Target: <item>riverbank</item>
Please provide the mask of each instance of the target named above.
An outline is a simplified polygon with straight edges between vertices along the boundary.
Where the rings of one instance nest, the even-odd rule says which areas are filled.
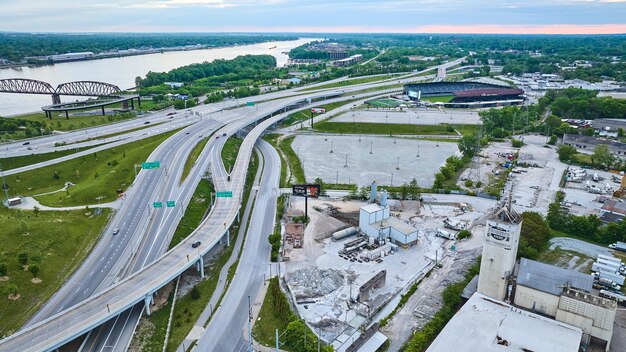
[[[51,66],[58,64],[71,62],[86,61],[133,56],[137,56],[169,52],[192,51],[196,50],[229,48],[243,46],[238,44],[231,45],[214,46],[208,45],[200,45],[176,47],[170,47],[146,49],[132,49],[123,50],[123,52],[105,52],[91,56],[72,59],[54,61],[50,62],[44,61],[45,57],[41,58],[42,63],[31,63],[23,62],[0,65],[0,69],[16,68],[23,67],[29,67],[34,68],[44,66]],[[269,40],[265,41],[260,41],[253,44],[260,44],[275,41],[273,40]],[[293,39],[298,41],[299,38]],[[247,45],[254,45],[252,44],[244,44]]]

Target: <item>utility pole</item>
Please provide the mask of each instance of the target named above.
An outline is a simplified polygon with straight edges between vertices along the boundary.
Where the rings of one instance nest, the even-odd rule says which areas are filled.
[[[371,142],[370,147],[370,152],[368,153],[373,154],[373,148],[372,150],[373,146],[373,142]]]
[[[347,164],[348,158],[348,154],[346,154],[345,157],[345,162],[344,167],[348,167],[348,162]]]
[[[248,332],[249,344],[248,351],[251,352],[253,351],[252,347],[251,328],[252,313],[251,308],[251,302],[249,294],[248,297],[248,307],[249,305],[248,314]]]
[[[279,352],[279,344],[278,333],[278,329],[276,329],[275,332],[276,348],[276,352]]]
[[[4,191],[6,200],[8,202],[9,197],[8,192],[8,187],[6,183],[4,173],[2,172],[2,168],[0,164],[0,174],[2,174],[2,187]]]

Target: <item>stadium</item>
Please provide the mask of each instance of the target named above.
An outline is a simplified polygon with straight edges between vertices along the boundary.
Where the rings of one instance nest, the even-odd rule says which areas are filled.
[[[524,90],[512,88],[508,86],[477,82],[435,82],[433,83],[424,83],[408,84],[404,86],[404,92],[409,99],[440,106],[456,108],[474,108],[513,105],[519,105],[523,103],[524,99]]]

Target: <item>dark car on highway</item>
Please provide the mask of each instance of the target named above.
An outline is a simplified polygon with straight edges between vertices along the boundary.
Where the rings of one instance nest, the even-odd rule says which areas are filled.
[[[200,246],[201,243],[202,242],[198,241],[192,244],[192,248],[198,248],[196,247]]]
[[[29,145],[30,143],[31,142],[27,142],[23,143],[23,145]]]

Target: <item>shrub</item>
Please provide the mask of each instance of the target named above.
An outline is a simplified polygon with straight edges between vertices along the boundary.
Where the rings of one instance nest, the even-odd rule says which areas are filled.
[[[472,187],[473,185],[473,181],[471,180],[465,180],[464,184],[465,184],[466,187]]]
[[[458,233],[457,238],[460,240],[466,238],[470,238],[472,237],[472,233],[468,230],[462,230]]]
[[[191,299],[196,300],[200,298],[201,296],[201,294],[197,286],[195,286],[191,289],[190,294]]]
[[[27,264],[28,260],[28,254],[24,252],[22,252],[17,255],[18,262],[22,265],[22,266]]]
[[[511,142],[512,147],[518,148],[522,147],[524,143],[521,140],[517,139],[513,139],[512,137]]]

